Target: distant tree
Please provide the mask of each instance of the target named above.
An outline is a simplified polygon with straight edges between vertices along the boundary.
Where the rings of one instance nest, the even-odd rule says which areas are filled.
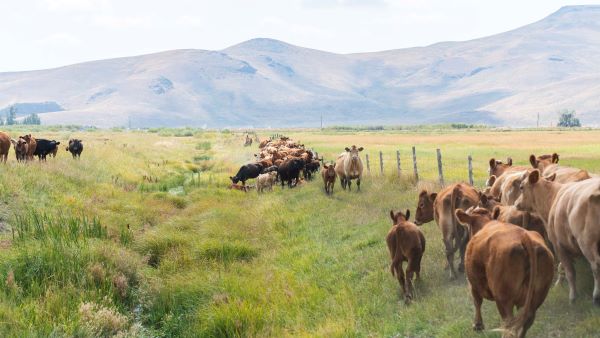
[[[0,126],[3,126],[4,125],[4,121],[0,116]]]
[[[6,121],[5,124],[8,125],[13,125],[17,124],[16,117],[16,107],[13,106],[12,105],[7,113]]]
[[[576,116],[576,112],[573,110],[564,110],[560,112],[559,121],[557,125],[557,126],[562,127],[581,127],[581,125],[580,121]]]
[[[23,119],[22,124],[27,125],[40,125],[41,123],[41,121],[39,117],[36,113],[33,113]]]

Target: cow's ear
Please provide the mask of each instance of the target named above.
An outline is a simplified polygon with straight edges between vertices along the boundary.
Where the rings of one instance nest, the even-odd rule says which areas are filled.
[[[489,177],[487,184],[487,186],[493,186],[497,178],[495,175],[493,175]]]
[[[557,153],[553,153],[552,156],[552,163],[558,163],[559,161],[559,155]]]
[[[323,167],[324,169],[328,169],[328,165],[324,165]]]
[[[470,215],[469,215],[463,210],[459,208],[455,212],[456,217],[461,224],[467,226],[469,225],[472,218]]]
[[[56,145],[60,145],[60,142],[56,142]]]
[[[430,201],[433,202],[435,201],[437,197],[437,193],[431,193],[429,196]]]
[[[552,175],[545,177],[545,179],[551,182],[554,182],[556,178],[557,174],[556,176],[556,173],[553,173]]]
[[[480,199],[482,203],[482,204],[487,205],[488,201],[488,199],[487,195],[483,194],[480,191]]]
[[[492,157],[489,161],[489,163],[490,169],[494,169],[496,166],[496,160],[493,158]]]
[[[501,207],[497,206],[495,207],[494,208],[492,214],[492,219],[497,220],[499,218],[500,212],[500,208]]]
[[[531,164],[533,168],[537,168],[538,166],[538,162],[534,154],[532,154],[529,159],[530,163]]]
[[[390,210],[390,217],[395,225],[396,222],[396,218],[394,213],[393,210]]]
[[[511,157],[508,157],[507,159],[507,163],[510,167],[511,165],[512,167],[513,161]]]
[[[538,170],[533,170],[528,176],[528,180],[530,184],[534,184],[538,182],[540,177],[540,171]]]
[[[410,216],[410,210],[408,209],[407,208],[405,216],[407,222],[409,220]]]
[[[364,148],[363,147],[359,147],[358,150],[359,151],[363,151]]]
[[[347,146],[345,149],[346,152],[349,152],[350,150]]]

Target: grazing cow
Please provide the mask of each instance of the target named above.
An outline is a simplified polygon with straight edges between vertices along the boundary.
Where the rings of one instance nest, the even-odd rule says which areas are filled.
[[[278,168],[278,176],[281,181],[282,189],[287,181],[288,187],[291,188],[299,183],[300,173],[305,167],[304,161],[299,158],[293,158],[293,157],[284,161]]]
[[[442,232],[446,256],[450,273],[450,279],[455,279],[457,274],[454,267],[454,254],[458,249],[460,254],[460,263],[457,269],[462,272],[464,269],[464,255],[468,238],[463,228],[458,225],[454,212],[458,208],[467,209],[478,204],[479,200],[479,193],[470,185],[463,183],[459,183],[448,186],[437,194],[429,194],[425,191],[420,192],[415,220],[415,224],[420,225],[431,221],[435,219]]]
[[[330,165],[325,165],[323,166],[324,170],[322,172],[322,176],[324,184],[326,194],[329,194],[327,195],[333,194],[333,191],[337,175],[336,176],[335,168],[336,164],[334,163]]]
[[[234,185],[241,181],[243,186],[245,186],[245,182],[249,179],[257,178],[260,174],[263,169],[262,165],[259,163],[252,163],[241,166],[238,172],[235,176],[229,178]]]
[[[541,217],[545,224],[548,236],[565,271],[570,290],[569,295],[570,301],[575,301],[576,294],[575,272],[573,262],[574,258],[583,255],[591,266],[594,278],[593,303],[600,307],[600,178],[592,178],[584,181],[562,184],[555,181],[556,174],[545,178],[541,177],[540,171],[536,169],[530,173],[521,185],[522,195],[515,205],[521,210],[535,212]]]
[[[34,155],[37,145],[36,139],[30,134],[27,135],[19,137],[22,138],[28,143],[27,150],[27,156],[26,156],[28,160],[33,160]]]
[[[393,222],[393,226],[387,235],[386,240],[392,262],[390,266],[391,273],[397,277],[399,283],[403,290],[405,301],[408,305],[413,298],[413,286],[412,284],[413,274],[415,272],[418,280],[420,277],[420,264],[425,248],[426,243],[424,235],[414,223],[409,222],[410,212],[408,209],[404,215],[402,212],[394,213],[392,209],[390,216]],[[402,266],[405,261],[407,261],[406,276]]]
[[[277,174],[277,172],[271,171],[271,172],[260,174],[257,179],[256,184],[257,191],[258,193],[262,193],[265,189],[269,189],[269,191],[273,191],[273,186],[276,180]]]
[[[7,133],[1,132],[0,133],[0,161],[6,163],[11,143],[11,139]]]
[[[73,158],[80,158],[80,156],[83,150],[83,144],[81,140],[77,139],[70,139],[68,145],[66,149],[68,151],[72,154]]]
[[[25,162],[27,159],[28,148],[28,144],[26,140],[21,137],[17,140],[11,139],[11,141],[14,147],[17,161],[20,162]]]
[[[552,283],[554,272],[554,257],[542,238],[537,232],[529,231],[515,225],[492,220],[487,209],[473,208],[467,213],[460,209],[456,210],[456,216],[461,224],[467,228],[471,238],[467,247],[465,268],[471,291],[475,308],[475,318],[473,328],[482,331],[484,327],[481,311],[481,306],[484,298],[495,302],[504,323],[504,337],[523,337],[534,322],[536,311],[543,304]],[[521,310],[515,318],[513,311],[514,306]]]
[[[360,186],[363,169],[363,165],[359,155],[359,152],[363,150],[363,146],[358,148],[354,145],[350,148],[346,147],[344,152],[337,159],[335,169],[343,189],[351,190],[351,180],[356,179],[357,188],[360,192]]]
[[[42,160],[46,161],[46,156],[57,149],[57,147],[61,143],[54,140],[38,139],[37,138],[36,143],[37,143],[35,152],[33,154],[34,156],[38,156],[38,157],[40,161]]]
[[[558,165],[559,160],[559,156],[556,152],[551,155],[543,155],[536,158],[534,154],[530,155],[530,163],[534,169],[538,169],[543,176],[550,176],[556,173],[556,182],[561,183],[565,183],[582,181],[591,178],[588,172],[577,168],[565,167]]]

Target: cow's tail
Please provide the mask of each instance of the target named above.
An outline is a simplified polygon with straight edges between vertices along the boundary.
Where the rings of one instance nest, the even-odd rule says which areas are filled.
[[[459,190],[460,190],[458,185],[455,185],[455,186],[452,191],[451,196],[451,204],[452,224],[453,237],[458,239],[458,222],[455,214],[456,210],[456,205],[457,205],[456,201],[459,196]],[[454,251],[458,248],[454,247],[453,250]],[[459,240],[462,241],[462,238]]]
[[[511,336],[520,337],[524,336],[525,331],[532,323],[535,317],[535,309],[533,304],[536,278],[537,278],[537,253],[530,236],[526,234],[522,240],[522,244],[525,248],[529,259],[529,282],[524,305],[518,315],[506,325],[506,329]]]

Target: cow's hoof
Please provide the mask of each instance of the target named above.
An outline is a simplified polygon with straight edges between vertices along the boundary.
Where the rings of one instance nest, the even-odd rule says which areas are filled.
[[[474,323],[473,326],[473,330],[476,331],[480,331],[484,330],[484,326],[483,323]]]
[[[600,307],[600,296],[598,297],[594,297],[593,300],[593,305],[599,307]]]
[[[405,299],[405,303],[406,305],[410,305],[411,301],[412,301],[412,297],[410,296],[406,296]]]
[[[464,272],[464,264],[460,263],[458,266],[458,271],[460,272]]]

